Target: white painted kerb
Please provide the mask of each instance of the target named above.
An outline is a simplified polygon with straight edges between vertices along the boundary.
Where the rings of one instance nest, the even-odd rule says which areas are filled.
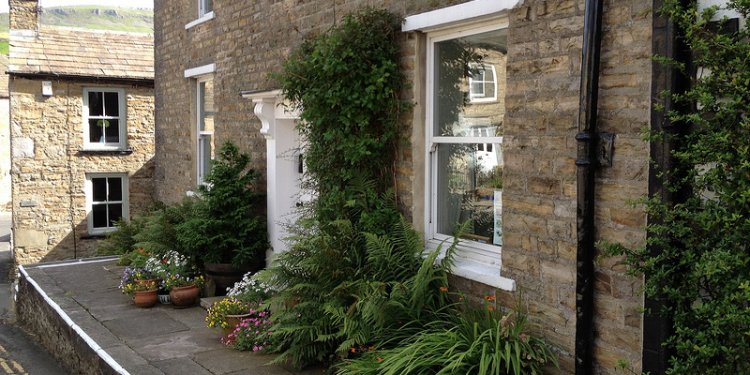
[[[126,375],[131,374],[121,366],[82,329],[65,313],[61,307],[48,296],[36,282],[26,271],[23,265],[19,265],[19,271],[44,299],[58,314],[69,327],[82,338],[97,355],[115,371],[119,374]],[[75,262],[63,263],[50,265],[47,267],[60,267],[83,263],[81,260]],[[98,262],[111,261],[112,259],[96,260],[90,262]],[[39,266],[41,268],[46,266]]]

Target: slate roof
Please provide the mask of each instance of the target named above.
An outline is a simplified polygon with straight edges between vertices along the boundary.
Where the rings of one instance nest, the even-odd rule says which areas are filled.
[[[153,35],[137,33],[130,33],[75,29],[58,27],[43,27],[37,32],[11,30],[9,37],[10,48],[8,71],[12,74],[31,74],[123,79],[154,80],[154,70]]]

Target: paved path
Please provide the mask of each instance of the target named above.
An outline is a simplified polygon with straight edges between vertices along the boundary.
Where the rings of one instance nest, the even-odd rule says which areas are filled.
[[[98,259],[91,262],[78,262],[25,267],[29,276],[35,280],[51,300],[62,308],[74,323],[83,329],[89,337],[130,374],[190,374],[201,375],[220,374],[233,375],[248,374],[261,375],[324,374],[320,368],[300,373],[284,367],[266,365],[273,357],[229,349],[220,343],[221,330],[206,328],[204,320],[207,312],[199,306],[183,309],[175,309],[169,305],[158,305],[154,308],[144,309],[135,307],[131,300],[117,289],[123,267],[115,266],[115,261]]]

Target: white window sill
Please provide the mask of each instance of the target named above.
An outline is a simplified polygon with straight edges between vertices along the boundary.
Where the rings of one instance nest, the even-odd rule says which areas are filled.
[[[110,228],[101,228],[89,230],[88,233],[89,236],[105,236],[110,233],[117,231],[118,228],[114,227]]]
[[[132,152],[132,149],[126,148],[128,147],[121,146],[101,147],[103,146],[96,147],[86,146],[79,150],[85,152]]]
[[[515,281],[500,275],[500,264],[488,264],[461,256],[461,248],[459,248],[458,253],[454,255],[454,263],[451,272],[454,275],[474,281],[499,289],[507,291],[515,291],[516,287]],[[440,263],[444,258],[444,251],[450,246],[450,242],[446,241],[442,246],[442,251],[438,259]],[[427,251],[433,251],[436,247],[434,241],[428,241]]]
[[[205,14],[199,18],[193,21],[192,21],[185,25],[185,29],[187,30],[198,25],[208,21],[212,19],[214,19],[215,15],[213,11],[212,11]]]

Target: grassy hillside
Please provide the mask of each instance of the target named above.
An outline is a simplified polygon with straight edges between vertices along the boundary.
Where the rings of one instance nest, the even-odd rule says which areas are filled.
[[[73,27],[90,29],[132,32],[153,33],[153,9],[138,9],[115,7],[91,6],[65,6],[45,8],[42,17],[42,25]],[[0,13],[0,54],[8,54],[8,37],[9,17],[7,13]]]
[[[153,10],[149,9],[139,9],[115,7],[89,6],[67,6],[63,7],[55,7],[45,8],[42,17],[42,24],[56,26],[77,27],[90,29],[109,30],[133,32],[153,33]]]

